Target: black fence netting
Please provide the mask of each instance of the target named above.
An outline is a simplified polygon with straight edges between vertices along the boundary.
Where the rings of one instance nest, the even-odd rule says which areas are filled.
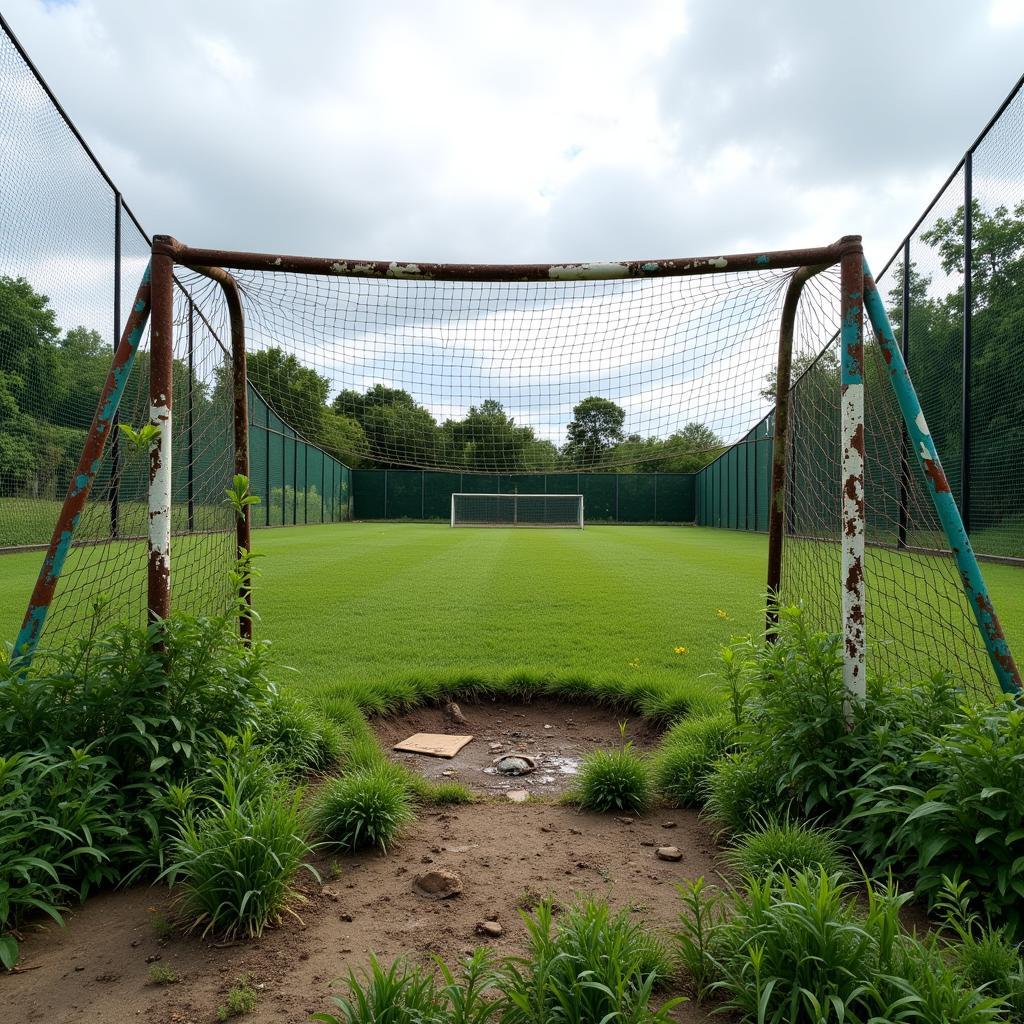
[[[75,470],[120,333],[149,259],[149,240],[12,37],[0,30],[0,550],[36,548],[49,542],[69,483]],[[180,284],[175,288],[173,427],[173,606],[198,613],[225,608],[231,594],[227,575],[234,557],[234,523],[223,496],[232,474],[232,426],[229,354],[223,346],[225,311],[213,294],[197,305]],[[42,647],[55,648],[75,636],[89,619],[145,621],[148,456],[118,428],[99,465],[89,502],[81,515],[49,616]],[[144,338],[119,410],[119,424],[137,431],[148,421],[148,338]],[[1,556],[0,568],[43,560],[38,551]]]

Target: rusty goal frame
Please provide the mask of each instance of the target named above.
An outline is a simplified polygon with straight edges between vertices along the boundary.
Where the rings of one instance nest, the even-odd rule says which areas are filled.
[[[778,343],[766,589],[769,596],[768,634],[778,619],[774,603],[781,589],[794,327],[803,286],[818,273],[839,266],[840,299],[842,633],[845,685],[852,700],[863,700],[865,693],[865,512],[864,335],[865,313],[885,361],[909,442],[913,446],[999,684],[1005,692],[1019,693],[1022,682],[992,605],[891,326],[865,260],[860,236],[850,235],[822,247],[712,257],[596,263],[505,265],[408,263],[305,257],[192,248],[165,234],[153,238],[151,263],[120,345],[32,597],[17,644],[20,654],[32,657],[74,532],[76,517],[86,502],[147,317],[151,316],[150,423],[156,428],[150,451],[147,611],[151,622],[165,619],[171,612],[171,453],[174,267],[181,266],[216,281],[222,288],[230,319],[234,416],[234,472],[249,477],[245,328],[242,298],[231,269],[328,276],[474,282],[563,282],[741,273],[745,271],[793,270],[783,302]],[[240,634],[246,641],[252,636],[251,594],[247,578],[240,586]],[[237,522],[237,546],[240,552],[251,550],[251,521],[248,506]]]

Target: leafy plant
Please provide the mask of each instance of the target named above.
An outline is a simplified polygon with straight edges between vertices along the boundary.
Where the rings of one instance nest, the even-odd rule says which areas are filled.
[[[189,921],[188,930],[202,929],[202,933],[259,936],[268,924],[277,923],[301,898],[292,885],[297,872],[303,868],[318,878],[315,869],[303,860],[311,850],[304,837],[307,821],[301,806],[301,790],[290,794],[281,784],[268,790],[262,778],[254,780],[235,764],[228,762],[218,772],[222,796],[209,799],[207,809],[199,813],[189,809],[181,825],[179,837],[174,841],[172,864],[163,872],[172,884],[180,881],[179,900]]]
[[[698,936],[693,907],[703,905],[708,898],[703,890],[692,890],[681,930],[689,943],[688,959],[702,955],[707,990],[725,999],[723,1008],[737,1012],[742,1020],[768,1024],[821,1024],[824,1020],[885,1021],[931,1024],[955,1020],[963,1024],[1001,1020],[1002,1001],[970,988],[945,961],[937,940],[922,941],[907,934],[900,925],[900,911],[911,894],[901,894],[891,885],[866,885],[866,908],[862,909],[856,892],[839,877],[821,869],[752,879],[723,895],[721,908],[704,914]]]
[[[478,949],[452,972],[439,958],[434,958],[443,982],[439,985],[433,975],[422,967],[410,966],[401,960],[394,961],[386,971],[372,954],[369,968],[359,976],[349,971],[347,996],[332,998],[339,1014],[314,1014],[312,1019],[329,1024],[448,1024],[486,1024],[496,1013],[499,1007],[495,1001],[487,999],[484,994],[497,980],[486,950]]]
[[[788,809],[777,793],[778,768],[770,752],[747,748],[733,752],[713,763],[707,777],[707,811],[716,819],[735,833],[742,833],[755,825],[758,820],[780,813],[786,813]]]
[[[993,707],[980,709],[965,707],[959,720],[949,725],[918,758],[933,773],[934,783],[926,789],[908,786],[888,790],[899,816],[892,837],[894,856],[910,863],[917,890],[933,900],[942,890],[944,877],[959,871],[970,895],[993,921],[1007,925],[1016,939],[1024,936],[1024,709],[1011,697]]]
[[[742,877],[763,878],[779,871],[793,874],[809,870],[822,869],[831,877],[842,877],[847,865],[841,851],[841,844],[835,831],[795,820],[768,818],[738,838],[726,855],[727,863]]]
[[[225,1002],[217,1009],[217,1019],[222,1022],[251,1012],[256,1008],[258,997],[256,990],[252,986],[251,979],[247,976],[242,976],[228,991]]]
[[[650,771],[647,761],[628,743],[619,750],[597,750],[586,756],[580,766],[574,797],[580,806],[588,810],[603,812],[615,810],[633,812],[640,812],[649,805],[651,797]]]
[[[239,519],[245,519],[245,508],[261,503],[260,496],[252,495],[249,490],[249,477],[237,473],[233,478],[231,487],[225,489],[226,498],[224,504],[230,505]]]
[[[735,725],[728,714],[685,718],[672,727],[666,734],[654,759],[653,770],[655,788],[665,798],[680,807],[702,806],[707,796],[706,781],[713,764],[727,752],[735,739]]]
[[[146,424],[136,430],[129,425],[119,423],[118,427],[123,438],[139,453],[146,453],[160,436],[160,427],[154,423]]]
[[[149,967],[148,974],[150,983],[156,985],[166,985],[175,983],[179,981],[179,977],[173,968],[157,963],[152,963]]]
[[[346,849],[354,850],[366,847],[375,847],[385,851],[392,843],[401,829],[413,816],[407,789],[400,777],[388,764],[377,764],[368,768],[358,769],[326,783],[317,796],[312,816],[317,830],[330,841]]]
[[[520,912],[528,930],[529,956],[508,961],[497,985],[502,995],[502,1024],[548,1024],[554,1020],[568,1024],[595,1024],[613,1020],[630,1024],[647,1024],[669,1020],[669,1012],[683,999],[667,1000],[657,1011],[650,1005],[654,990],[669,977],[672,965],[666,949],[641,926],[629,919],[628,910],[612,915],[606,904],[590,901],[570,908],[555,926],[551,900],[543,900],[532,914]]]
[[[289,694],[277,692],[270,695],[260,714],[256,727],[256,738],[276,764],[287,774],[295,776],[313,770],[323,770],[336,763],[341,757],[343,746],[339,731],[333,724],[318,716],[301,700]]]

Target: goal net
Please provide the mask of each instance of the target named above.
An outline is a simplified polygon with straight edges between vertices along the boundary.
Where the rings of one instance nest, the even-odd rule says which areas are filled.
[[[347,468],[401,470],[419,479],[423,508],[429,480],[455,477],[442,506],[452,525],[581,526],[583,500],[592,519],[598,494],[643,490],[653,470],[698,474],[717,459],[741,455],[745,473],[766,462],[775,475],[772,489],[752,495],[769,534],[765,591],[804,605],[815,625],[843,634],[849,686],[863,690],[866,668],[907,678],[947,670],[982,695],[993,692],[992,662],[1003,665],[1000,683],[1012,686],[1015,670],[994,620],[982,611],[987,599],[975,562],[967,574],[964,543],[951,543],[949,508],[937,486],[937,457],[920,465],[915,416],[897,400],[888,370],[893,356],[861,332],[864,286],[859,238],[816,249],[695,259],[593,264],[494,266],[387,263],[201,250],[160,235],[154,241],[154,333],[179,348],[183,322],[156,286],[171,273],[191,309],[218,311],[210,321],[219,339],[231,339],[229,357],[194,374],[174,403],[225,393],[227,379],[247,368],[248,381],[279,423]],[[297,483],[281,500],[292,509],[311,504],[292,439],[271,454]],[[245,467],[258,497],[267,458],[248,432],[241,452],[236,404],[235,467]],[[782,397],[790,414],[774,445],[752,429]],[[179,496],[150,490],[148,522],[173,524]],[[161,451],[175,455],[181,446],[178,416]],[[150,574],[149,606],[164,585]],[[161,363],[179,381],[181,365],[172,358]],[[149,540],[159,553],[170,533]]]
[[[452,493],[450,525],[454,527],[476,526],[485,527],[543,527],[584,529],[584,500],[582,494]]]

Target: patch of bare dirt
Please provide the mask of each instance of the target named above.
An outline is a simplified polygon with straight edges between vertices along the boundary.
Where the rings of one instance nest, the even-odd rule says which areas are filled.
[[[462,702],[458,705],[464,723],[457,720],[442,707],[422,707],[401,715],[376,720],[372,723],[380,741],[393,758],[435,782],[458,781],[477,793],[494,794],[526,789],[537,796],[556,795],[572,787],[581,759],[592,750],[620,746],[623,740],[618,723],[625,722],[625,739],[641,750],[652,749],[658,742],[658,732],[639,716],[619,715],[605,708],[540,699],[524,704],[499,700],[470,703]],[[474,736],[473,740],[451,759],[392,751],[393,745],[419,732]],[[535,769],[524,775],[502,775],[494,761],[522,754],[535,762]]]
[[[675,928],[680,906],[674,884],[702,875],[713,878],[719,870],[712,830],[691,811],[656,811],[643,816],[594,815],[536,798],[517,805],[500,794],[507,781],[482,772],[491,759],[490,742],[577,758],[591,748],[620,742],[614,714],[540,701],[526,706],[494,703],[461,706],[475,739],[455,760],[461,781],[493,796],[473,805],[425,810],[388,855],[318,856],[322,883],[303,875],[302,924],[292,919],[255,941],[223,944],[193,936],[162,937],[154,926],[171,904],[166,888],[139,889],[96,896],[71,914],[65,929],[43,924],[25,938],[21,973],[0,977],[0,1019],[16,1022],[118,1022],[136,1019],[159,1024],[203,1024],[216,1020],[216,1010],[237,978],[246,974],[259,994],[259,1005],[246,1021],[298,1024],[315,1012],[329,1010],[333,981],[365,966],[372,951],[386,963],[398,955],[426,963],[433,953],[452,963],[484,943],[498,956],[525,953],[526,931],[518,912],[550,894],[563,907],[578,896],[604,898],[666,936]],[[375,726],[384,741],[418,731],[442,731],[441,709],[425,709]],[[462,891],[447,899],[428,898],[415,890],[416,877],[433,870],[457,874]],[[148,982],[152,962],[173,970],[179,981],[162,987]],[[637,719],[626,733],[640,746],[650,746],[655,738]],[[708,1021],[710,1017],[689,1003],[673,1014],[680,1021]],[[417,757],[415,764],[438,779],[447,762]],[[532,786],[531,793],[557,793],[571,778]],[[659,859],[657,849],[668,844],[682,852],[678,862]],[[501,936],[491,937],[477,930],[484,921],[500,924]]]

